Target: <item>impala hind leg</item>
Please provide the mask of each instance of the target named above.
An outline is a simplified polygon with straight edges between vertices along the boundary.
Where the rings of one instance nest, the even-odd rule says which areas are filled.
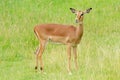
[[[35,69],[37,72],[38,64],[38,56],[40,49],[40,48],[39,46],[36,50],[35,54],[36,56],[36,64]]]
[[[40,63],[40,70],[43,71],[43,67],[42,56],[43,53],[45,48],[46,41],[41,41],[40,48],[39,46],[38,53],[36,55],[36,64],[35,69],[39,68],[38,67],[38,59]]]

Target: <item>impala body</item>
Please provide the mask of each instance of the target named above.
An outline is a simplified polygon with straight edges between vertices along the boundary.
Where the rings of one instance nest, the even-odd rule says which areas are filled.
[[[73,25],[69,25],[55,24],[41,24],[43,25],[39,25],[35,27],[36,34],[39,35],[40,39],[43,38],[41,39],[46,41],[47,39],[47,41],[50,40],[54,42],[57,42],[65,44],[71,44],[73,46],[77,45],[79,42],[83,33],[83,28],[82,27],[78,28],[74,27]],[[37,33],[38,32],[40,33]]]
[[[35,68],[37,71],[38,65],[38,59],[40,63],[41,68],[40,66],[41,71],[43,71],[43,68],[42,55],[44,51],[46,44],[49,40],[55,42],[57,42],[67,45],[68,62],[68,72],[71,73],[70,65],[71,53],[71,49],[73,49],[73,50],[75,61],[76,70],[78,68],[77,59],[77,45],[79,44],[83,34],[83,19],[84,14],[89,13],[92,8],[90,8],[84,11],[79,11],[72,8],[69,9],[73,12],[71,13],[74,13],[76,16],[76,23],[80,24],[79,25],[78,27],[72,26],[74,25],[70,25],[54,24],[44,24],[38,25],[34,27],[34,31],[36,35],[40,42],[39,46],[36,51],[36,64]]]

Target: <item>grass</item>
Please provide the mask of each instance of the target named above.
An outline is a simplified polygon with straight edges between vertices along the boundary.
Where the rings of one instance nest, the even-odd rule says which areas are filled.
[[[120,17],[120,1],[118,0],[112,1],[114,0],[106,0],[108,1],[103,0],[97,1],[99,0],[86,0],[82,1],[78,0],[79,1],[71,0],[52,0],[54,1],[48,0],[2,0],[4,1],[0,1],[0,80],[55,80],[119,80],[120,78],[120,36],[119,38],[120,32],[119,25]],[[48,44],[44,53],[43,58],[45,70],[46,74],[37,73],[34,71],[35,61],[35,55],[33,54],[35,50],[39,43],[34,34],[33,29],[35,25],[45,23],[49,23],[70,24],[77,25],[74,20],[75,16],[71,13],[69,9],[71,7],[82,10],[92,7],[93,9],[90,14],[86,14],[84,20],[84,34],[81,42],[79,46],[78,47],[78,54],[79,70],[75,72],[74,65],[74,60],[72,57],[72,70],[73,74],[71,76],[67,74],[66,66],[67,62],[67,60],[66,47],[63,45],[59,45],[51,43]]]

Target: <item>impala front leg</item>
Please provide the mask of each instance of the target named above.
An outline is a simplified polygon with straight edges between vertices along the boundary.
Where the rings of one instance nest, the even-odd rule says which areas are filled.
[[[68,61],[68,71],[70,75],[71,73],[71,62],[70,64],[71,56],[71,45],[68,45],[67,48]]]
[[[73,51],[74,57],[75,65],[76,71],[78,69],[77,56],[77,46],[75,46],[73,47]]]

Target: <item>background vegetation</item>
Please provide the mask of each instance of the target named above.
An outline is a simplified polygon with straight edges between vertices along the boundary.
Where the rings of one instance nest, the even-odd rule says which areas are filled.
[[[64,0],[1,0],[0,3],[0,80],[55,80],[119,80],[120,78],[120,1],[118,0]],[[34,35],[33,29],[35,25],[45,23],[50,23],[69,24],[76,25],[74,20],[76,16],[72,14],[69,9],[71,7],[81,10],[84,10],[88,8],[92,7],[93,9],[90,14],[87,14],[84,19],[84,34],[81,42],[78,48],[78,54],[79,70],[75,71],[74,63],[74,59],[72,59],[72,75],[68,75],[66,67],[67,61],[66,47],[63,45],[59,45],[51,43],[48,43],[48,46],[47,46],[43,56],[44,65],[46,74],[37,73],[34,71],[35,61],[35,55],[33,54],[37,47],[39,43],[37,39]]]

